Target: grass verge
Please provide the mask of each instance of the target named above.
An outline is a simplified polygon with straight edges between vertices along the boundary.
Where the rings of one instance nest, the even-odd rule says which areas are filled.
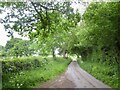
[[[108,64],[102,63],[104,64],[96,62],[86,61],[83,62],[82,60],[78,60],[78,62],[81,68],[82,68],[92,75],[97,79],[102,81],[104,83],[113,88],[118,88],[118,70],[116,66],[106,65]]]
[[[56,58],[55,60],[52,58],[46,58],[48,59],[48,63],[44,63],[46,64],[41,67],[33,68],[29,70],[24,70],[17,73],[9,73],[9,72],[5,75],[7,76],[4,76],[3,84],[3,88],[33,88],[39,86],[44,82],[45,82],[54,78],[58,75],[65,71],[69,63],[71,62],[70,59],[65,59],[58,57],[60,58]],[[6,79],[5,77],[10,77]]]

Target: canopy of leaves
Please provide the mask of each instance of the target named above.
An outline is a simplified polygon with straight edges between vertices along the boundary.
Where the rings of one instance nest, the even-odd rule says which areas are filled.
[[[1,6],[5,8],[6,7],[11,12],[7,13],[7,16],[1,21],[6,25],[4,25],[6,29],[10,34],[10,35],[14,35],[12,33],[15,31],[19,32],[20,35],[29,35],[30,38],[38,37],[40,35],[44,37],[47,37],[48,35],[58,31],[59,29],[55,28],[57,27],[64,26],[64,29],[67,30],[68,30],[68,27],[74,27],[80,19],[80,14],[78,13],[73,13],[73,8],[69,5],[71,5],[71,2],[60,2],[62,3],[55,1],[57,2],[32,2],[28,1],[28,3],[23,2],[11,3],[1,3]],[[14,25],[10,25],[11,22]],[[64,18],[64,22],[63,20]]]
[[[1,3],[1,6],[11,11],[7,14],[7,16],[3,19],[2,23],[3,23],[7,32],[11,35],[9,36],[13,36],[14,31],[16,31],[21,35],[25,36],[29,36],[30,39],[34,41],[37,40],[37,41],[30,46],[44,52],[48,52],[48,53],[55,50],[57,48],[68,49],[70,46],[70,42],[66,42],[72,36],[68,34],[75,29],[72,28],[75,28],[77,24],[80,20],[80,13],[76,11],[77,12],[73,12],[73,8],[71,7],[71,3],[73,2],[57,2],[59,1],[51,2],[34,2],[28,1],[28,3],[21,2],[15,3]],[[37,44],[37,47],[35,47],[35,44]]]
[[[119,24],[120,24],[119,20],[120,16],[119,11],[120,3],[110,2],[103,2],[101,3],[91,3],[84,14],[83,18],[84,18],[85,25],[84,30],[85,28],[87,32],[84,34],[85,36],[83,43],[84,43],[85,47],[92,47],[90,48],[94,51],[90,52],[90,51],[91,50],[87,49],[88,54],[92,53],[92,59],[96,59],[109,62],[110,63],[119,63],[120,47],[120,35]],[[99,56],[95,57],[93,57],[97,55]],[[85,49],[84,50],[85,52]]]
[[[85,14],[84,13],[84,18],[88,28],[90,39],[89,37],[89,41],[94,43],[98,45],[99,45],[99,44],[108,46],[108,47],[116,45],[118,42],[120,46],[120,40],[119,35],[120,37],[119,29],[118,29],[120,22],[119,23],[118,19],[120,16],[120,14],[118,13],[120,4],[118,3],[114,3],[110,2],[112,3],[92,3],[88,8]]]

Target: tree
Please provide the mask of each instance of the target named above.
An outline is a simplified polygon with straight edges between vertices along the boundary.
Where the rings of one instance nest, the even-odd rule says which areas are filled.
[[[5,57],[6,56],[5,47],[1,45],[0,46],[0,57]]]
[[[91,3],[89,7],[87,9],[83,17],[85,22],[85,25],[87,32],[85,37],[87,38],[84,40],[88,42],[86,43],[94,48],[92,52],[91,51],[91,55],[97,53],[96,55],[100,54],[99,55],[99,57],[95,57],[99,60],[101,60],[105,62],[105,61],[113,64],[116,63],[120,64],[119,63],[119,55],[120,53],[119,46],[118,46],[120,42],[119,36],[120,36],[118,32],[119,32],[119,28],[118,30],[119,25],[118,18],[120,18],[120,17],[119,13],[118,13],[120,4],[118,3],[110,2],[112,3],[103,2],[99,3]],[[116,59],[114,58],[115,56],[116,58]]]
[[[12,38],[8,41],[7,42],[5,46],[6,51],[7,51],[14,47],[16,43],[17,43],[22,39],[16,38]]]
[[[72,24],[70,25],[73,26],[81,19],[79,19],[79,15],[77,13],[77,16],[74,16],[73,10],[74,9],[70,7],[71,3],[69,2],[60,2],[62,3],[55,1],[57,2],[30,2],[26,3],[22,2],[14,3],[1,3],[1,6],[6,7],[11,7],[11,11],[3,20],[3,22],[5,25],[6,30],[12,35],[11,33],[15,31],[19,32],[19,34],[24,35],[26,31],[28,33],[29,33],[30,38],[35,37],[39,35],[41,35],[45,37],[48,35],[46,34],[50,34],[54,32],[55,32],[54,25],[52,25],[56,23],[59,24],[60,22],[59,17],[63,17],[67,18]],[[13,23],[13,25],[11,28],[10,23]],[[16,20],[14,21],[11,19],[15,18]],[[63,24],[69,24],[68,22],[66,23],[66,22]],[[36,35],[35,33],[33,34],[32,32],[36,32]]]
[[[4,46],[0,45],[0,51],[4,49]]]
[[[31,49],[30,46],[31,42],[27,40],[23,40],[18,38],[14,38],[10,39],[10,41],[8,41],[5,47],[7,52],[10,56],[14,56],[18,57],[19,56],[28,56],[33,54],[34,53],[34,49]]]
[[[76,26],[77,24],[80,20],[80,13],[76,12],[76,13],[73,12],[73,8],[71,7],[71,3],[73,2],[61,2],[55,1],[57,2],[27,2],[30,4],[24,3],[2,3],[0,4],[4,7],[11,7],[11,11],[3,20],[3,22],[5,25],[6,30],[11,33],[12,32],[16,31],[20,33],[18,34],[25,35],[27,32],[27,34],[30,38],[31,39],[38,39],[39,44],[42,44],[40,49],[40,46],[39,49],[43,51],[47,50],[47,52],[53,51],[52,52],[54,57],[54,52],[56,48],[65,46],[62,44],[66,41],[63,38],[67,38],[62,35],[63,32],[67,34],[67,33],[71,32],[71,28],[77,27]],[[12,21],[13,18],[16,18],[16,21]],[[56,37],[59,37],[60,39],[58,40],[57,41]],[[13,26],[10,26],[10,23],[13,23]],[[61,35],[62,37],[62,38],[62,40],[60,36],[59,35]],[[65,51],[65,50],[66,49],[62,50]],[[57,35],[56,34],[60,33]],[[46,41],[48,42],[43,42]],[[43,48],[44,46],[44,50]]]

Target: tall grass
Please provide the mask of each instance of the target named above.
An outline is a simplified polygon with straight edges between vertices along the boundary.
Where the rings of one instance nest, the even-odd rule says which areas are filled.
[[[92,75],[99,80],[100,80],[106,84],[113,88],[118,88],[118,83],[119,85],[118,80],[118,74],[117,67],[116,66],[112,66],[104,63],[100,63],[93,61],[95,62],[89,61],[88,60],[83,62],[83,61],[79,59],[78,62],[81,68],[82,68]]]
[[[3,79],[3,88],[30,88],[39,87],[42,83],[54,78],[58,75],[65,71],[67,67],[70,62],[70,59],[66,59],[60,58],[61,57],[55,59],[54,61],[54,59],[49,57],[49,58],[46,59],[49,60],[45,63],[42,63],[40,67],[36,67],[26,70],[22,70],[19,72],[12,73],[8,72],[7,74],[3,74],[5,75]],[[40,59],[42,58],[37,58]],[[34,59],[33,57],[32,59]]]

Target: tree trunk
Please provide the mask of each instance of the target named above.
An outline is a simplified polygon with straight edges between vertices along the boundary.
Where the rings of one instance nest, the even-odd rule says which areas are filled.
[[[53,47],[52,52],[53,58],[55,58],[55,56],[56,58],[54,49]]]
[[[76,56],[77,54],[77,58],[79,58],[79,54],[77,52]]]
[[[67,56],[67,50],[64,50],[63,56],[66,60]]]

